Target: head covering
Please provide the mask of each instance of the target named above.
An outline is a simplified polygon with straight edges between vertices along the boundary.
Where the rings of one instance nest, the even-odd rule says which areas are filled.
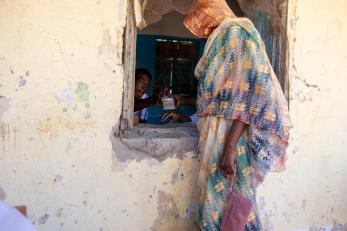
[[[194,0],[184,22],[184,24],[189,31],[198,37],[207,38],[217,26],[219,26],[226,17],[230,17],[234,15],[233,11],[239,16],[248,16],[253,15],[258,12],[264,12],[268,17],[268,19],[271,26],[271,33],[273,33],[273,41],[277,55],[276,57],[271,59],[278,77],[281,82],[282,87],[285,87],[286,83],[285,81],[287,73],[286,69],[287,65],[287,57],[286,55],[288,47],[288,41],[286,27],[284,26],[285,14],[287,13],[280,9],[285,9],[286,0],[225,0]],[[232,7],[232,11],[229,7],[228,3]]]
[[[204,38],[208,38],[214,29],[220,25],[225,18],[230,17],[236,17],[232,11],[229,7],[225,0],[197,0],[192,6],[190,11],[183,22],[186,28],[192,33],[196,36]]]
[[[284,27],[283,22],[281,17],[281,13],[279,9],[285,5],[285,0],[279,0],[275,1],[271,0],[233,0],[229,1],[221,0],[193,0],[191,6],[191,7],[185,20],[184,24],[192,33],[196,35],[196,32],[203,31],[203,29],[208,28],[209,30],[215,28],[222,22],[225,17],[229,17],[234,15],[234,10],[238,16],[242,16],[245,14],[251,15],[256,12],[265,12],[269,16],[269,20],[273,30],[280,33],[284,31]],[[231,4],[233,10],[230,9],[228,4]],[[206,37],[206,33],[202,33]],[[194,24],[195,21],[198,24]],[[197,36],[201,37],[200,35]]]

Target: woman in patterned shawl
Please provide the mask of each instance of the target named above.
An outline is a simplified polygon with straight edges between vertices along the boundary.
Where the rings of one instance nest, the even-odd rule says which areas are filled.
[[[195,76],[199,79],[197,105],[199,118],[198,127],[200,134],[199,146],[201,157],[201,164],[199,178],[199,185],[201,189],[201,197],[196,219],[199,230],[212,231],[219,231],[225,208],[230,194],[228,189],[231,187],[233,191],[253,201],[253,208],[248,217],[244,230],[253,231],[262,230],[257,211],[255,190],[258,184],[262,182],[266,174],[270,171],[278,171],[283,170],[286,157],[285,151],[288,144],[289,131],[291,124],[288,112],[288,106],[266,53],[264,45],[258,32],[250,20],[236,17],[230,9],[224,0],[199,0],[194,5],[184,21],[184,25],[195,35],[204,38],[208,38],[204,53],[195,70]],[[235,176],[236,180],[231,183],[229,176]]]

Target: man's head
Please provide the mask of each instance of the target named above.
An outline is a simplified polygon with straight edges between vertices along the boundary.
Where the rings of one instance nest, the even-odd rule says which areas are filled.
[[[152,77],[150,72],[146,69],[142,68],[138,68],[137,70],[136,68],[135,77],[135,82],[140,81],[138,80],[142,80],[144,83],[146,90],[145,88],[145,92],[148,88],[150,84]]]
[[[135,98],[140,98],[147,90],[150,84],[151,80],[151,74],[147,69],[141,68],[137,68],[135,74]]]

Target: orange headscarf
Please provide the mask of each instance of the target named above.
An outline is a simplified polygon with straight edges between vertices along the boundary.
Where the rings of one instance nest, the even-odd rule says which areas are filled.
[[[219,26],[226,17],[235,17],[232,11],[229,7],[225,0],[198,0],[192,7],[190,11],[186,17],[183,23],[188,30],[196,36],[204,38],[208,38],[214,29]]]

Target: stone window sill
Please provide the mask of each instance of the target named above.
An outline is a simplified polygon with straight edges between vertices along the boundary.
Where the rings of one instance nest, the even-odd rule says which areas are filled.
[[[188,152],[192,152],[196,154],[197,150],[199,134],[195,124],[187,123],[183,124],[153,125],[143,124],[136,125],[133,129],[129,129],[124,137],[115,137],[118,148],[114,146],[114,150],[117,154],[117,158],[120,160],[154,158],[161,161],[174,156],[181,158]]]

